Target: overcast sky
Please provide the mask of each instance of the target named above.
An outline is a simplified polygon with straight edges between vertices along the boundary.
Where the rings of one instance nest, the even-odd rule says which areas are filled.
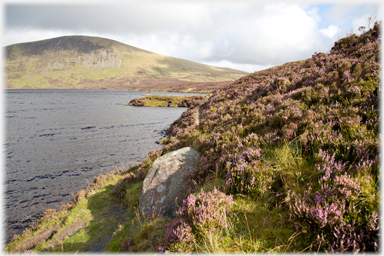
[[[368,26],[371,17],[371,28],[374,20],[381,20],[381,6],[378,1],[318,2],[295,2],[273,1],[263,2],[238,0],[234,1],[103,1],[69,0],[64,2],[45,1],[41,2],[29,1],[18,2],[14,1],[3,1],[3,46],[17,43],[33,41],[68,35],[80,35],[97,36],[116,40],[126,44],[157,53],[217,66],[222,66],[252,72],[288,62],[310,58],[316,52],[329,52],[334,42],[352,32],[357,32],[360,26]]]

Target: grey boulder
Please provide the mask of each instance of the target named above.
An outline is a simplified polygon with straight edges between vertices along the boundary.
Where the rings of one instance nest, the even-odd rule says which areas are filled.
[[[179,206],[181,206],[182,202],[187,196],[188,191],[187,190],[188,176],[193,173],[200,155],[200,153],[190,147],[185,147],[178,150],[168,153],[161,157],[155,160],[150,168],[146,177],[143,183],[143,190],[139,200],[139,208],[142,213],[147,216],[152,216],[153,213],[163,216],[173,218]]]

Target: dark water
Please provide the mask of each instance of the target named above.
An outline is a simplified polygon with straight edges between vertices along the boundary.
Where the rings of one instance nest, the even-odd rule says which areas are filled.
[[[3,95],[6,101],[4,122],[5,128],[5,204],[6,230],[5,235],[7,240],[41,217],[43,212],[49,208],[58,208],[63,204],[69,202],[77,191],[87,186],[87,182],[91,183],[95,176],[109,171],[116,167],[125,167],[136,164],[144,159],[149,151],[161,148],[154,142],[163,137],[162,132],[186,110],[185,108],[147,108],[133,107],[124,105],[134,98],[142,96],[147,92],[107,90],[6,90]],[[170,93],[152,92],[152,94],[162,94],[181,95]]]

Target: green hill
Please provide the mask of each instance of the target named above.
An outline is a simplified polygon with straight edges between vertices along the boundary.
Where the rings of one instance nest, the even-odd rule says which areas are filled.
[[[225,68],[215,67],[177,58],[170,57],[143,50],[115,41],[103,38],[80,36],[65,36],[46,40],[12,45],[5,47],[6,62],[5,83],[5,88],[41,88],[96,89],[128,89],[151,90],[155,89],[168,90],[201,90],[205,87],[219,85],[224,81],[232,81],[244,76],[246,72]],[[202,83],[208,83],[204,87]]]

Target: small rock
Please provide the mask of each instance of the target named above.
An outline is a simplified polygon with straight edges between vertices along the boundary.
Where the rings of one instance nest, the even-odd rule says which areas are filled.
[[[45,241],[51,237],[54,233],[56,233],[60,226],[56,226],[54,227],[49,229],[45,229],[45,230],[41,232],[29,239],[22,243],[15,251],[18,252],[22,252],[29,249],[33,248],[39,244],[43,243]]]
[[[175,151],[168,153],[154,161],[143,183],[143,190],[139,200],[139,208],[142,213],[147,216],[151,216],[154,213],[164,216],[173,218],[178,208],[182,203],[182,200],[186,198],[187,194],[188,176],[193,173],[197,162],[201,154],[190,147],[186,147]]]
[[[86,227],[87,223],[84,221],[79,221],[77,222],[76,222],[71,225],[70,226],[59,233],[53,238],[51,242],[47,247],[48,249],[52,247],[58,243],[62,240],[64,240],[68,235],[68,237],[72,236],[82,229],[82,228]]]

